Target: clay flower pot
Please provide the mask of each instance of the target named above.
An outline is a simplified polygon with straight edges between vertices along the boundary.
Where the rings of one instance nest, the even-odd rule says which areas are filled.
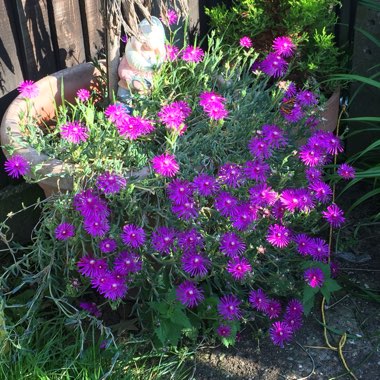
[[[44,178],[38,182],[47,197],[56,192],[65,192],[73,189],[75,170],[75,165],[52,158],[43,153],[39,153],[30,146],[25,146],[19,142],[24,137],[20,128],[20,114],[27,110],[27,104],[24,98],[18,96],[11,104],[8,108],[2,120],[0,131],[0,140],[2,146],[10,145],[14,147],[17,153],[25,158],[33,168],[36,165],[41,165],[41,169],[38,170],[39,177]],[[36,82],[39,89],[39,95],[31,100],[33,104],[30,111],[30,115],[40,121],[46,121],[52,119],[55,113],[54,102],[59,105],[62,104],[61,90],[64,89],[64,98],[70,102],[74,102],[77,91],[82,88],[89,88],[91,84],[100,73],[91,63],[86,63],[65,69],[44,78]],[[148,168],[144,168],[142,171],[130,174],[134,176],[141,177],[146,176],[149,172]],[[9,158],[9,153],[3,149],[5,155]]]
[[[340,98],[340,90],[341,89],[337,88],[327,101],[325,107],[325,109],[322,113],[321,123],[319,124],[318,129],[332,132],[336,129],[339,114]]]

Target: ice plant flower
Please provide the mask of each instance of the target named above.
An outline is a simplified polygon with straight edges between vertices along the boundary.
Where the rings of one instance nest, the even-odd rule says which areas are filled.
[[[247,259],[243,257],[243,258],[236,257],[234,258],[228,262],[226,270],[231,274],[233,278],[237,280],[241,280],[245,277],[247,273],[251,272],[252,268],[250,264]]]
[[[101,240],[98,245],[101,252],[105,253],[109,253],[114,251],[117,247],[117,243],[114,239],[108,238]]]
[[[55,237],[59,240],[67,240],[74,236],[75,236],[75,228],[71,223],[65,223],[65,222],[58,225],[55,230]]]
[[[189,62],[198,63],[202,61],[204,56],[204,51],[200,48],[198,47],[188,46],[182,51],[181,56],[183,61]]]
[[[354,179],[355,177],[355,170],[352,166],[345,163],[339,165],[337,172],[339,176],[346,180]]]
[[[311,190],[314,197],[319,201],[323,203],[329,202],[332,196],[332,190],[330,186],[322,181],[317,180],[309,185],[309,189]]]
[[[300,254],[304,256],[308,255],[311,251],[311,247],[313,243],[314,242],[312,238],[306,234],[299,234],[294,237],[294,241],[297,245],[297,250]]]
[[[280,148],[286,146],[287,141],[285,137],[284,132],[281,128],[276,125],[272,124],[266,124],[262,126],[262,131],[263,139],[268,142],[270,146],[276,148]]]
[[[172,207],[172,212],[180,219],[184,220],[188,220],[196,218],[198,215],[198,210],[195,203],[193,199],[190,199],[185,202],[180,204],[174,204]]]
[[[312,147],[309,145],[305,145],[300,148],[299,155],[301,160],[306,166],[313,167],[319,166],[323,164],[324,162],[324,152],[319,148]]]
[[[312,241],[309,247],[309,249],[308,253],[312,256],[314,260],[323,262],[327,260],[329,253],[329,248],[328,244],[325,240],[318,238],[314,238],[316,239],[312,239]]]
[[[177,24],[179,19],[178,15],[174,9],[168,9],[166,15],[169,27],[171,25]]]
[[[175,156],[167,153],[157,156],[155,156],[152,160],[152,165],[155,172],[165,177],[172,177],[176,175],[176,174],[179,170],[179,166],[176,160]]]
[[[28,80],[27,80],[20,83],[17,89],[22,97],[30,99],[37,97],[39,94],[39,89],[37,85],[34,81]]]
[[[223,216],[227,217],[232,215],[236,213],[238,203],[237,199],[227,192],[220,192],[215,198],[215,202],[214,204],[217,211]]]
[[[260,66],[262,71],[269,76],[277,77],[281,77],[285,74],[287,70],[288,64],[281,56],[275,53],[269,53],[265,59],[261,62]]]
[[[196,306],[201,302],[202,302],[204,298],[203,291],[197,288],[196,284],[192,282],[187,280],[178,286],[176,290],[176,296],[177,300],[187,307],[192,308]]]
[[[260,311],[265,312],[269,304],[269,300],[267,296],[262,289],[258,289],[256,290],[252,290],[249,294],[249,301],[253,307]]]
[[[136,116],[130,116],[127,114],[125,114],[120,116],[120,117],[115,123],[117,128],[120,135],[131,140],[135,140],[142,136],[151,133],[155,129],[153,121]]]
[[[126,179],[121,176],[117,175],[116,173],[110,172],[106,172],[98,176],[96,183],[97,188],[106,194],[113,194],[117,193],[126,186]]]
[[[88,133],[88,129],[85,125],[78,121],[72,121],[74,122],[69,122],[61,126],[60,131],[61,129],[61,137],[69,142],[73,143],[74,144],[78,144],[86,141],[89,135]]]
[[[274,39],[273,44],[273,49],[275,53],[283,57],[291,57],[293,54],[296,47],[291,38],[286,36],[282,36]]]
[[[220,244],[220,248],[221,252],[225,254],[227,256],[233,258],[241,254],[245,251],[246,247],[245,243],[244,242],[238,235],[233,232],[226,232],[221,238]]]
[[[184,122],[186,118],[190,115],[191,109],[188,104],[184,101],[178,101],[167,105],[163,106],[157,114],[160,120],[165,126],[166,128],[178,131],[181,134],[184,130]]]
[[[88,100],[89,100],[90,96],[90,91],[82,88],[77,91],[76,95],[79,101],[84,102]]]
[[[101,312],[98,308],[95,302],[80,302],[79,305],[82,309],[92,314],[97,318],[101,317],[102,313]]]
[[[283,226],[278,224],[276,224],[269,226],[269,228],[267,237],[267,241],[276,247],[283,248],[287,246],[290,242],[291,239],[291,235],[290,230]]]
[[[175,229],[162,226],[163,227],[158,227],[152,234],[151,241],[153,248],[157,251],[163,254],[169,254],[174,245],[175,240],[177,235],[177,231]]]
[[[84,218],[84,220],[83,227],[88,234],[94,237],[102,237],[110,230],[110,226],[107,220],[103,218],[99,217],[95,217],[89,216],[91,217]]]
[[[323,217],[328,221],[331,226],[336,228],[341,226],[344,223],[345,219],[343,211],[335,204],[331,204],[333,205],[328,206],[326,211],[322,212]]]
[[[109,215],[110,211],[105,200],[100,198],[95,192],[95,191],[91,189],[87,189],[75,195],[73,203],[75,209],[80,212],[83,217],[87,219],[92,218],[99,220],[104,219]]]
[[[317,268],[310,268],[304,271],[304,278],[308,285],[312,287],[313,288],[317,287],[321,287],[323,285],[325,277],[323,271],[319,268],[315,267]]]
[[[263,140],[265,139],[254,137],[249,141],[248,146],[249,150],[253,158],[261,160],[266,159],[271,157],[272,153],[271,147],[268,141]]]
[[[123,226],[123,231],[120,236],[124,244],[129,246],[133,248],[137,248],[142,246],[145,242],[145,233],[144,229],[133,224],[128,224]]]
[[[227,325],[219,325],[217,329],[217,334],[221,337],[225,338],[230,336],[231,334],[231,327]]]
[[[127,275],[131,273],[135,273],[140,271],[142,267],[142,264],[140,256],[133,252],[126,251],[122,251],[116,258],[114,262],[114,270],[122,275]]]
[[[175,204],[182,204],[192,199],[193,191],[192,183],[188,181],[179,179],[175,179],[169,183],[167,190],[169,197],[170,200]]]
[[[286,309],[286,314],[291,315],[302,315],[304,310],[302,303],[297,299],[293,299],[289,301],[287,306]]]
[[[296,98],[298,102],[301,106],[312,106],[317,104],[318,102],[316,97],[314,93],[310,91],[304,90],[305,91],[300,91],[296,96]]]
[[[237,164],[233,163],[226,163],[219,168],[218,175],[218,179],[223,183],[230,187],[236,188],[241,186],[244,182],[244,178],[241,166]]]
[[[266,163],[260,160],[256,160],[252,161],[246,161],[243,170],[244,174],[247,179],[254,180],[258,182],[265,182],[270,169],[270,166]]]
[[[4,168],[8,175],[13,178],[18,178],[27,174],[30,170],[30,166],[28,162],[23,156],[19,155],[13,155],[13,156],[7,159],[4,165]]]
[[[270,318],[268,319],[273,319],[278,318],[281,313],[281,304],[279,301],[275,300],[269,300],[268,304],[265,310],[264,309],[265,314]]]
[[[107,273],[105,277],[104,281],[100,284],[98,290],[104,297],[109,299],[113,301],[124,298],[128,290],[128,288],[123,278],[120,278],[113,273]]]
[[[292,332],[293,333],[300,329],[302,326],[302,317],[301,315],[289,314],[285,314],[284,317],[284,321],[290,328]]]
[[[101,259],[97,259],[89,255],[88,256],[84,256],[77,262],[78,272],[84,276],[92,278],[100,276],[107,272],[108,269],[106,261]]]
[[[228,115],[228,111],[225,106],[226,99],[220,95],[214,92],[205,91],[200,94],[200,101],[199,103],[202,107],[204,111],[211,119],[218,120],[222,120]]]
[[[272,341],[274,344],[283,348],[285,342],[289,342],[291,340],[292,336],[292,331],[288,324],[285,322],[278,321],[273,323],[270,329],[270,334]]]
[[[209,196],[213,195],[218,191],[219,191],[220,186],[219,185],[214,177],[206,174],[200,174],[194,178],[193,181],[193,185],[194,187],[201,196]]]
[[[110,122],[117,123],[124,117],[128,114],[127,113],[125,106],[121,103],[116,103],[108,106],[104,112],[105,116],[107,117]]]
[[[209,259],[205,257],[201,254],[196,252],[188,251],[190,252],[185,252],[181,259],[182,263],[182,269],[188,273],[192,276],[196,276],[203,277],[208,273],[208,270],[211,264]]]
[[[165,45],[166,53],[166,59],[169,61],[174,61],[178,58],[179,54],[179,49],[178,47],[174,45],[167,44]]]
[[[232,295],[226,295],[221,298],[217,306],[218,311],[219,315],[223,318],[227,320],[233,320],[240,319],[241,317],[240,305],[241,303],[237,298],[236,296]]]
[[[179,248],[183,250],[185,252],[190,251],[194,252],[195,251],[199,248],[203,248],[204,244],[204,240],[202,235],[197,230],[193,228],[194,229],[183,231],[178,235],[178,244]]]
[[[263,206],[274,205],[277,200],[279,196],[278,193],[265,183],[263,183],[255,186],[249,189],[250,201],[251,199],[252,204],[259,206]]]
[[[251,48],[252,46],[252,40],[247,36],[243,36],[245,37],[242,37],[239,41],[240,46],[247,48]]]

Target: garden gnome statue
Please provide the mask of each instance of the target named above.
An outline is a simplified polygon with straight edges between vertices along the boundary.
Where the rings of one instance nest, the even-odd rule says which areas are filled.
[[[150,24],[147,19],[142,20],[138,26],[138,36],[129,38],[126,46],[125,53],[120,62],[118,69],[119,79],[118,100],[130,106],[131,97],[131,93],[136,92],[142,94],[150,90],[152,86],[152,78],[154,69],[160,66],[165,59],[166,52],[165,47],[165,32],[161,21],[152,15]]]

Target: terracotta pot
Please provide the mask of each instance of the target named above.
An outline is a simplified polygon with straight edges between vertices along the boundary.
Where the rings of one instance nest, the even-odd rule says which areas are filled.
[[[47,196],[57,192],[65,192],[73,189],[74,177],[69,173],[74,173],[74,165],[65,163],[60,160],[49,157],[45,154],[39,153],[31,147],[26,147],[18,142],[24,138],[20,129],[20,114],[26,111],[27,107],[26,101],[19,95],[11,104],[8,108],[1,123],[0,136],[1,146],[11,145],[15,148],[17,153],[27,159],[32,167],[41,163],[42,167],[38,172],[39,176],[44,177],[38,183]],[[101,74],[91,63],[85,63],[69,68],[65,69],[44,78],[36,82],[39,89],[39,96],[33,99],[33,105],[31,111],[31,116],[35,117],[37,120],[44,121],[52,119],[55,113],[54,100],[57,105],[62,104],[61,89],[64,89],[64,98],[70,102],[74,102],[77,91],[82,88],[89,88],[95,77]],[[145,176],[149,173],[147,168],[139,172],[130,174],[136,176]],[[9,157],[9,153],[4,149],[5,156]]]
[[[321,123],[319,124],[318,129],[329,131],[333,132],[337,126],[338,118],[339,114],[340,98],[340,90],[341,89],[337,88],[327,101],[325,107],[325,109],[322,113]]]

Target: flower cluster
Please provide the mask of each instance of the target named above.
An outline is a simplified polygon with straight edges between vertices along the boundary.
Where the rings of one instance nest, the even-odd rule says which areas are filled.
[[[187,128],[184,122],[186,118],[190,116],[191,112],[191,109],[188,104],[184,101],[177,101],[162,107],[158,115],[160,121],[164,124],[166,128],[177,131],[180,135],[184,133]]]
[[[216,120],[222,120],[228,115],[228,111],[225,106],[226,99],[220,95],[214,92],[206,91],[200,94],[200,101],[199,103],[202,107],[204,111],[211,119]]]

